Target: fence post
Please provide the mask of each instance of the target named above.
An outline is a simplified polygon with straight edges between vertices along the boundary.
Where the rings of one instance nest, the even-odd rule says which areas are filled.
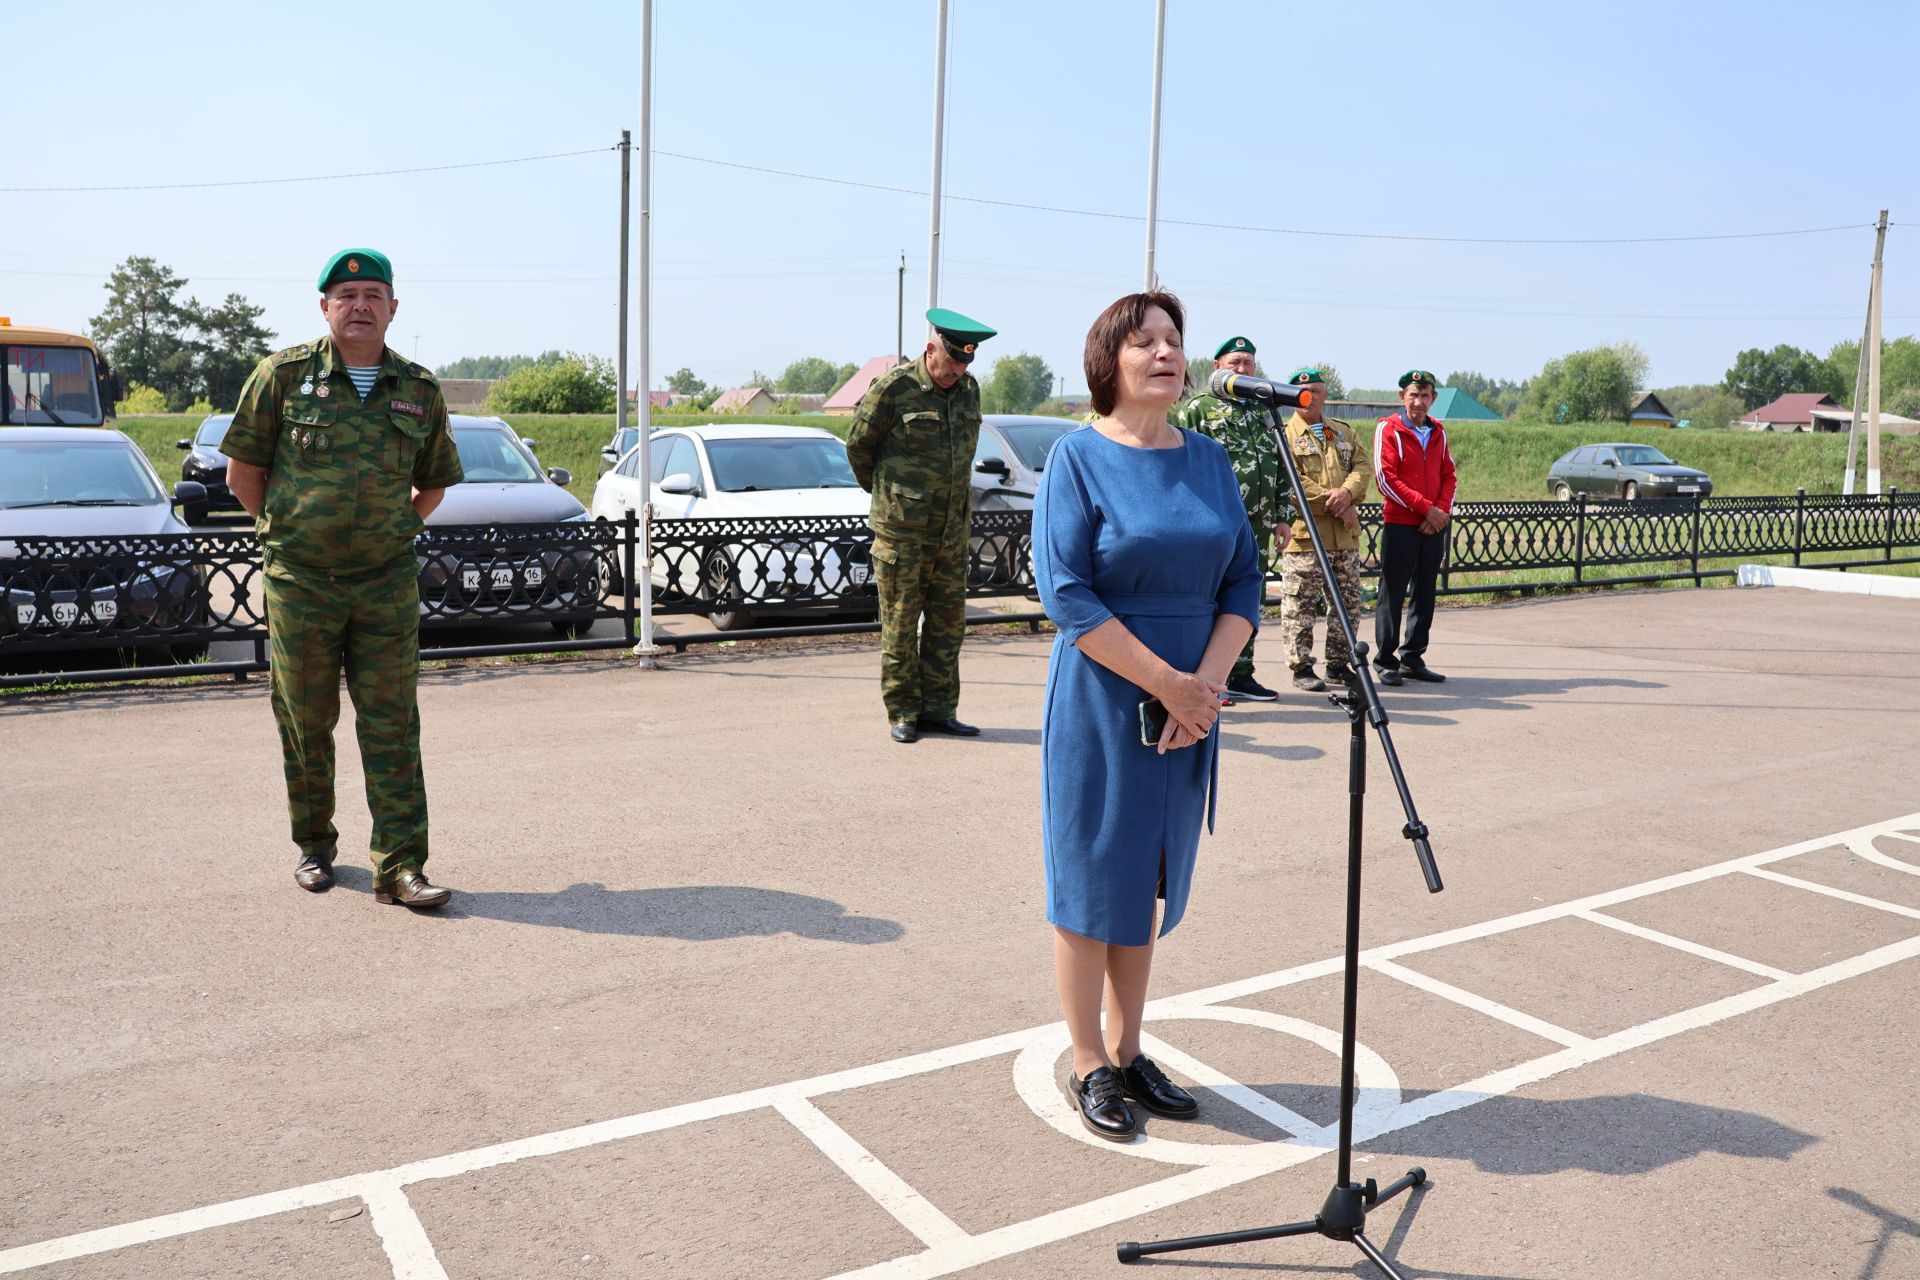
[[[1898,490],[1897,486],[1889,486],[1886,496],[1887,508],[1885,540],[1885,561],[1892,562],[1895,537],[1895,521]]]
[[[1801,565],[1802,559],[1806,506],[1806,488],[1800,485],[1797,490],[1793,553],[1793,562],[1796,567]]]
[[[1445,539],[1442,546],[1442,558],[1440,568],[1440,585],[1443,592],[1450,590],[1450,550],[1453,537],[1454,522],[1450,518],[1445,531]]]
[[[1578,497],[1576,509],[1576,522],[1574,556],[1573,560],[1574,582],[1577,586],[1581,583],[1583,568],[1587,495],[1583,492]]]
[[[639,591],[636,574],[636,549],[638,538],[638,519],[634,510],[628,509],[621,523],[624,584],[622,616],[626,643],[630,646],[636,643],[636,619],[635,604]]]
[[[1693,584],[1696,588],[1701,585],[1700,570],[1700,554],[1702,515],[1701,496],[1697,493],[1692,496],[1691,547],[1692,554],[1691,567]]]

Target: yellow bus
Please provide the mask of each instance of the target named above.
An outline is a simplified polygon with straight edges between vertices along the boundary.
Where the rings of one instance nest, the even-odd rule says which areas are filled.
[[[9,317],[0,316],[0,411],[0,425],[102,425],[114,417],[114,403],[123,393],[120,380],[112,374],[94,342],[82,335],[44,328],[15,326]]]

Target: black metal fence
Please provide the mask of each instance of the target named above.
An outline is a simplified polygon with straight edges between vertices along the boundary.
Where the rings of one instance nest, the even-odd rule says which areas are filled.
[[[23,537],[0,542],[0,688],[45,683],[42,658],[59,655],[63,681],[260,672],[267,666],[267,623],[260,551],[250,531],[209,531],[188,534],[69,539]],[[1596,586],[1732,576],[1717,560],[1858,553],[1829,567],[1920,562],[1920,530],[1920,495],[1846,496],[1800,494],[1782,497],[1459,504],[1449,529],[1441,591],[1452,594],[1555,585],[1497,577],[1539,571],[1569,573],[1565,585]],[[637,638],[638,521],[431,528],[416,541],[425,658],[632,647]],[[750,635],[872,629],[877,605],[870,532],[862,517],[654,521],[651,531],[651,575],[656,612],[668,619],[703,617],[712,629],[676,629],[657,638],[678,647],[733,635],[755,620],[785,624]],[[974,515],[968,593],[975,599],[1032,593],[1029,513],[1000,511]],[[1363,506],[1363,571],[1375,573],[1381,509]],[[526,623],[556,634],[502,642],[491,629]],[[242,655],[206,661],[211,644],[236,642]],[[998,616],[1012,622],[1039,619],[1029,611]]]

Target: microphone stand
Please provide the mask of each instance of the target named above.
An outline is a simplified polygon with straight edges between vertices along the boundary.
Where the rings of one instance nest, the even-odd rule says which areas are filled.
[[[1405,1280],[1363,1232],[1367,1213],[1404,1191],[1425,1184],[1426,1172],[1418,1166],[1383,1189],[1370,1177],[1362,1184],[1352,1181],[1353,1116],[1356,1099],[1355,1073],[1362,855],[1362,826],[1366,765],[1365,726],[1371,724],[1378,738],[1407,820],[1401,834],[1410,841],[1429,892],[1438,893],[1444,888],[1428,841],[1428,828],[1420,821],[1387,727],[1388,719],[1374,682],[1365,642],[1358,640],[1301,481],[1274,410],[1266,406],[1267,422],[1305,521],[1332,608],[1329,622],[1345,632],[1359,685],[1329,695],[1329,700],[1345,712],[1350,724],[1347,894],[1338,1154],[1335,1184],[1313,1220],[1214,1234],[1141,1243],[1128,1241],[1117,1245],[1118,1260],[1127,1264],[1148,1255],[1315,1234],[1356,1245],[1390,1280]]]

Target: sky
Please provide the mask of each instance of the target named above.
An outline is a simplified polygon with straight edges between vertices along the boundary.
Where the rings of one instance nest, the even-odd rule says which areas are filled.
[[[1387,387],[1409,366],[1523,379],[1566,351],[1628,339],[1648,352],[1651,386],[1718,381],[1741,348],[1789,343],[1819,352],[1862,333],[1877,210],[1891,209],[1883,312],[1887,337],[1920,331],[1920,176],[1908,55],[1920,42],[1920,7],[1909,3],[1311,4],[1168,0],[1156,252],[1159,280],[1187,303],[1190,351],[1245,333],[1270,372],[1330,362],[1350,387]],[[363,29],[304,5],[97,0],[48,38],[88,41],[85,57],[8,57],[16,126],[0,188],[0,316],[84,331],[115,263],[142,254],[174,268],[203,303],[243,293],[285,346],[322,333],[314,278],[335,249],[371,245],[392,257],[401,305],[388,344],[423,363],[557,349],[616,354],[620,130],[641,128],[638,3],[391,0]],[[893,349],[899,256],[906,254],[907,347],[918,350],[927,303],[936,0],[655,0],[650,383],[683,366],[724,387],[808,355],[858,362]],[[982,359],[1030,351],[1079,390],[1084,333],[1103,306],[1144,282],[1154,13],[1153,0],[951,0],[939,302],[1000,329]],[[218,183],[165,190],[24,190]],[[273,181],[389,170],[383,177]],[[1515,243],[1670,238],[1663,243]]]

